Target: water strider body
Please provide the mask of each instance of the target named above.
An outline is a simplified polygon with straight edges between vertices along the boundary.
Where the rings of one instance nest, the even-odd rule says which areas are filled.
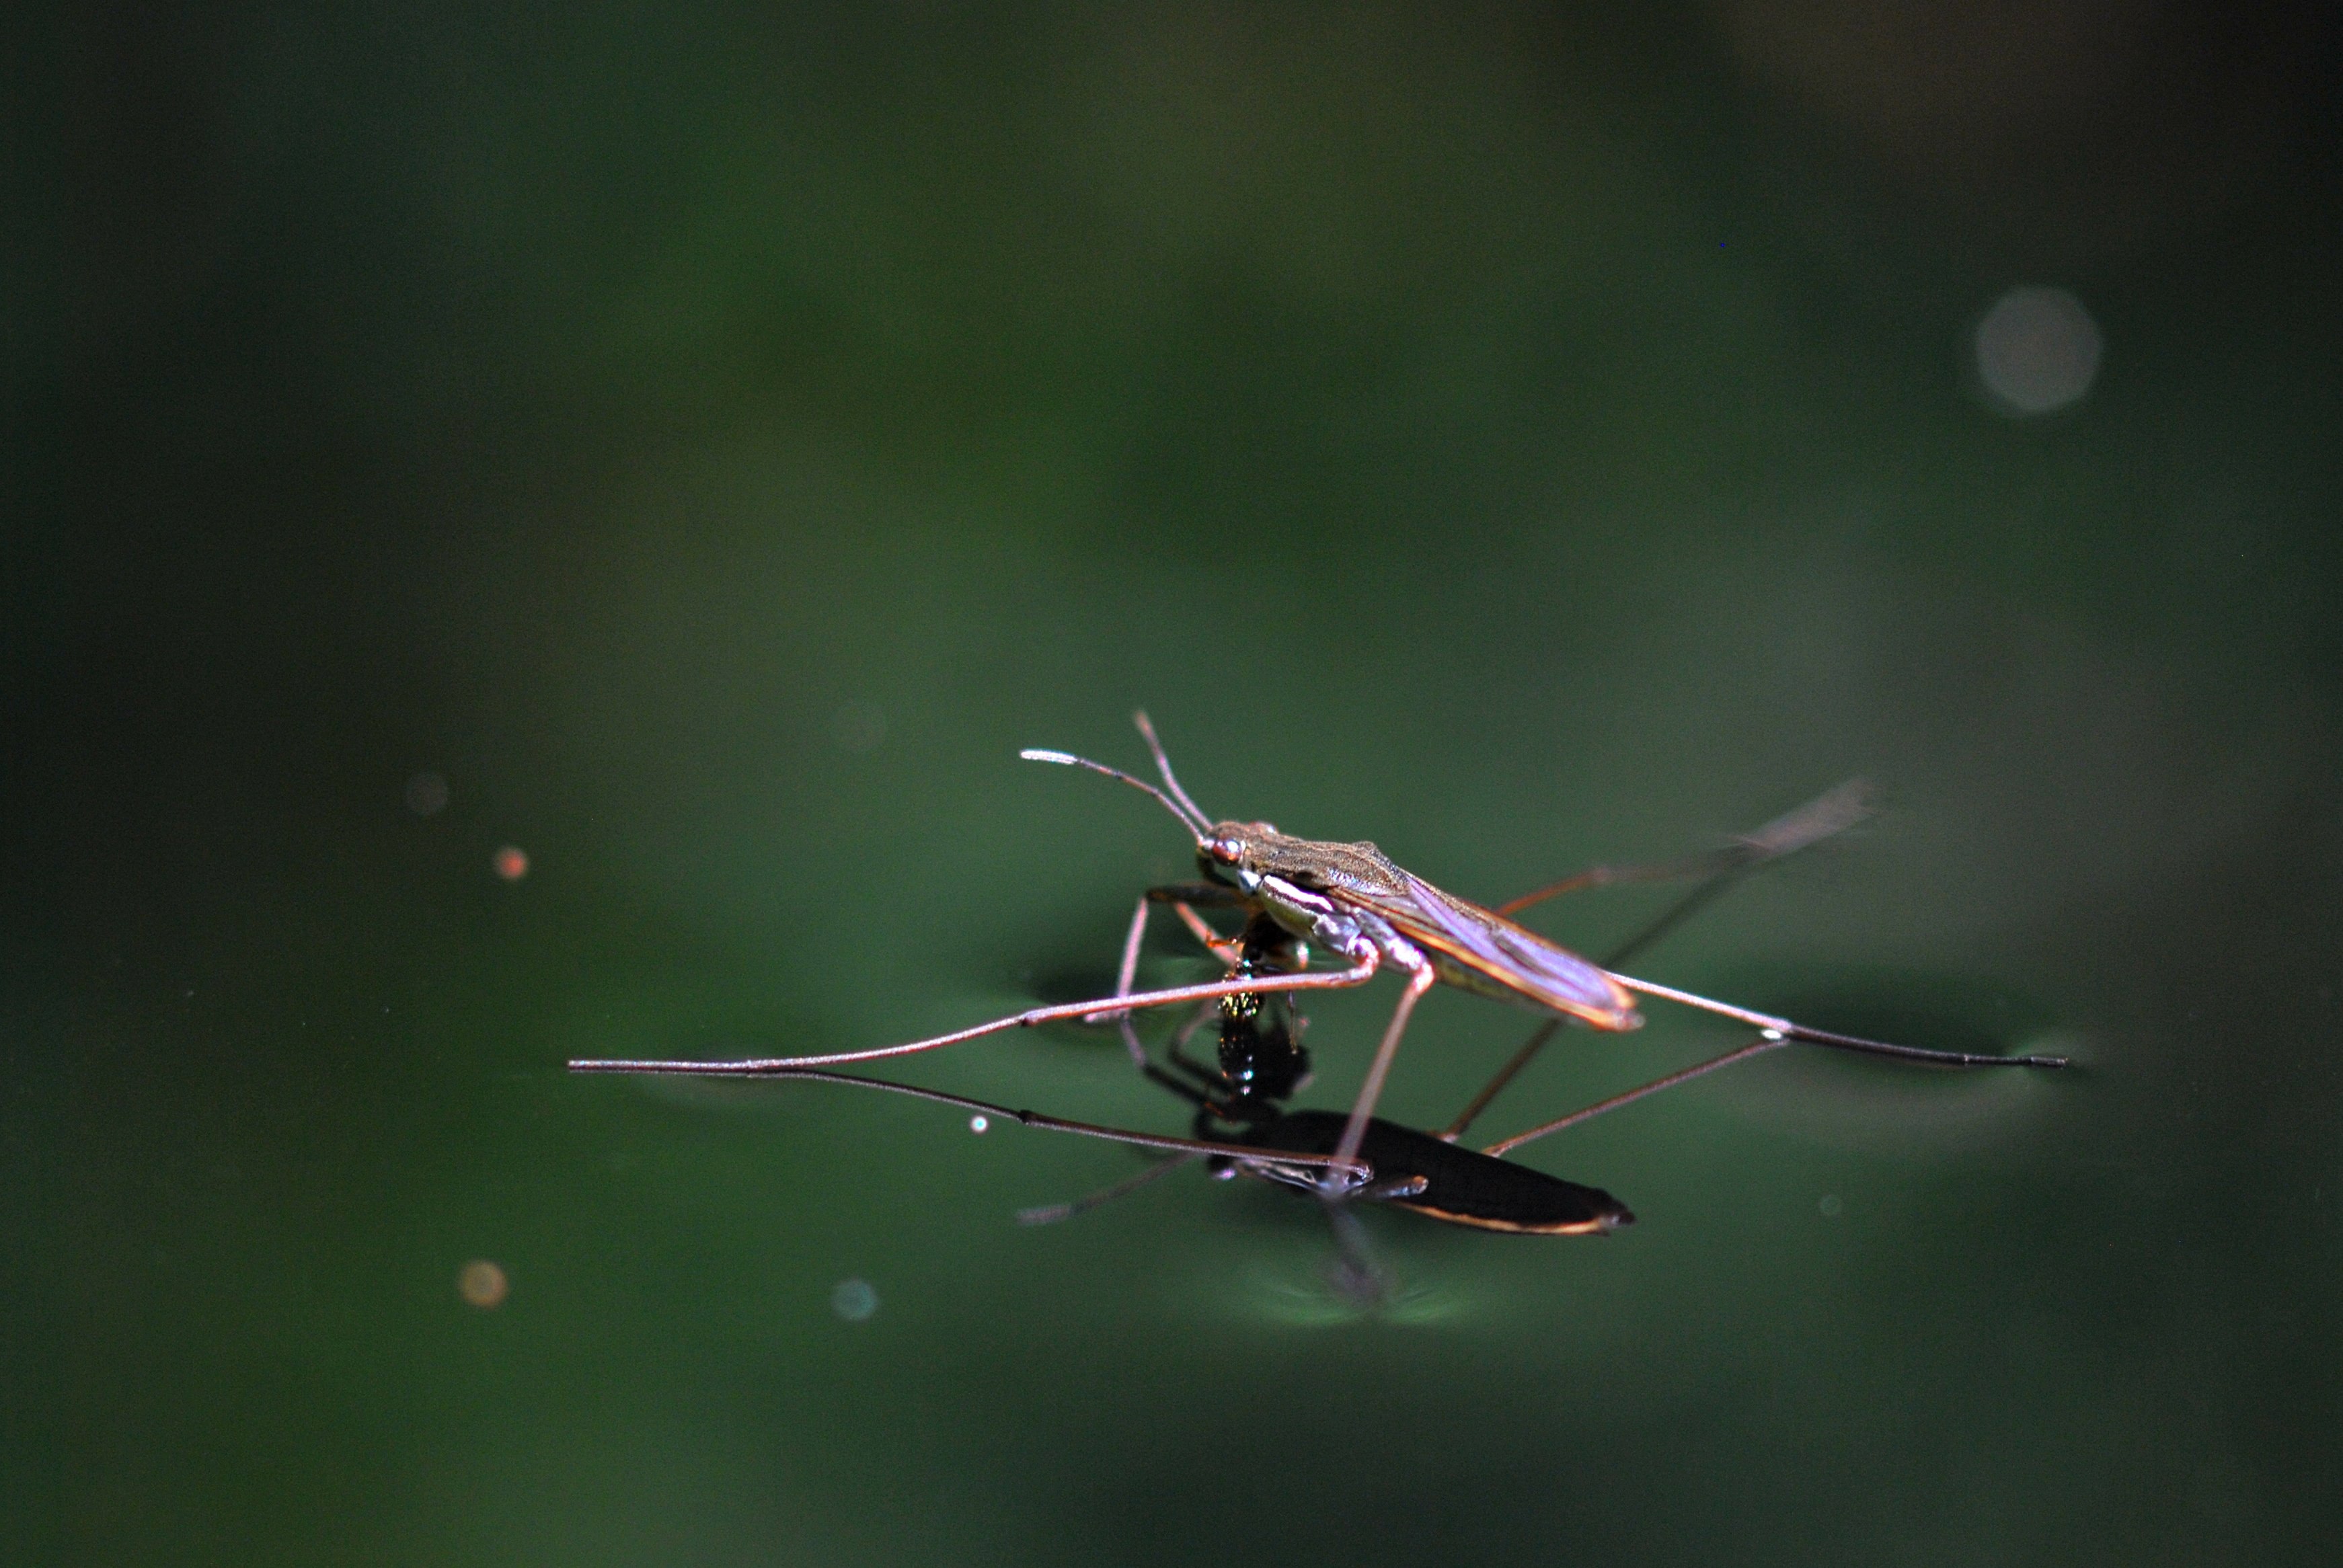
[[[1308,1081],[1309,1059],[1300,1039],[1303,1022],[1284,998],[1254,992],[1220,1000],[1217,1071],[1208,1070],[1184,1054],[1184,1039],[1174,1039],[1165,1060],[1183,1077],[1148,1062],[1148,1076],[1196,1106],[1195,1136],[1244,1144],[1272,1157],[1244,1161],[1215,1155],[1210,1163],[1215,1175],[1248,1174],[1320,1194],[1324,1168],[1280,1163],[1275,1154],[1334,1155],[1350,1121],[1343,1112],[1287,1109],[1284,1103]],[[1434,1135],[1373,1116],[1356,1150],[1375,1178],[1354,1197],[1383,1202],[1447,1223],[1500,1232],[1546,1235],[1603,1234],[1634,1219],[1611,1194],[1457,1145]],[[1232,979],[1296,968],[1299,944],[1266,916],[1255,915],[1234,944]]]
[[[1362,985],[1389,966],[1406,982],[1342,1132],[1330,1151],[1288,1151],[1292,1161],[1317,1169],[1322,1192],[1333,1198],[1360,1194],[1379,1179],[1363,1151],[1385,1078],[1415,1004],[1433,984],[1444,982],[1601,1030],[1621,1031],[1640,1026],[1634,993],[1671,1000],[1747,1023],[1760,1030],[1759,1041],[1697,1071],[1792,1041],[1942,1065],[2059,1067],[2064,1058],[1936,1051],[1843,1035],[1617,972],[1579,956],[1496,911],[1451,895],[1397,866],[1371,844],[1313,840],[1282,833],[1269,823],[1212,819],[1184,793],[1144,713],[1136,716],[1163,786],[1059,750],[1027,750],[1025,759],[1091,769],[1151,795],[1191,832],[1205,882],[1150,890],[1140,898],[1127,935],[1115,996],[1035,1009],[926,1040],[855,1051],[718,1062],[680,1060],[578,1060],[573,1070],[715,1074],[731,1076],[807,1075],[807,1070],[921,1052],[1012,1029],[1061,1020],[1115,1020],[1135,1009]],[[1237,976],[1211,982],[1134,993],[1131,983],[1151,910],[1161,904],[1241,909],[1340,959],[1345,967]],[[1549,1025],[1445,1136],[1452,1137],[1549,1032]],[[1591,879],[1582,876],[1513,901],[1509,910]]]

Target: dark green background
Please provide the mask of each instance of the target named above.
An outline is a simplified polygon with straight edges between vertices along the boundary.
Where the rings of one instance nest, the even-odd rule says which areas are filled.
[[[28,9],[8,23],[0,364],[0,1555],[55,1563],[2328,1563],[2337,1552],[2343,656],[2335,30],[2213,5],[1733,4],[1710,6],[635,5]],[[567,1055],[839,1050],[910,1037],[1105,984],[1131,895],[1183,860],[1177,829],[1135,796],[1013,759],[1028,744],[1134,761],[1143,701],[1209,808],[1383,847],[1444,888],[1499,899],[1583,863],[1696,849],[1858,772],[1892,802],[1865,832],[1745,890],[1645,962],[1652,976],[1922,1043],[2071,1049],[2085,1071],[1966,1077],[1781,1055],[1538,1146],[1527,1159],[1617,1192],[1644,1221],[1609,1242],[1522,1241],[1370,1216],[1395,1296],[1365,1320],[1330,1295],[1312,1205],[1186,1175],[1068,1226],[1021,1231],[1010,1213],[1127,1174],[1131,1155],[844,1091],[567,1079]],[[1973,384],[1971,326],[2016,283],[2074,289],[2107,342],[2091,397],[2046,419],[2005,417]],[[1103,1034],[1070,1029],[906,1063],[926,1081],[1096,1120],[1182,1126]],[[1635,1038],[1571,1037],[1491,1117],[1516,1128],[1733,1042],[1722,1025],[1664,1010]],[[1513,1043],[1520,1015],[1446,992],[1426,1003],[1386,1105],[1439,1122]],[[1321,1104],[1344,1103],[1393,989],[1313,1005]],[[1562,940],[1600,946],[1653,906],[1613,893],[1544,918]],[[509,1271],[502,1307],[466,1307],[454,1280],[478,1256]],[[420,818],[401,799],[416,771],[443,772],[454,803]],[[870,1322],[831,1313],[847,1278],[876,1287]]]

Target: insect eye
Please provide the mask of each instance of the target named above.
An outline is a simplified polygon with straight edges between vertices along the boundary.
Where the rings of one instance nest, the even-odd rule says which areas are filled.
[[[1206,845],[1207,853],[1214,859],[1223,864],[1233,866],[1239,863],[1242,856],[1242,844],[1233,838],[1215,838]]]

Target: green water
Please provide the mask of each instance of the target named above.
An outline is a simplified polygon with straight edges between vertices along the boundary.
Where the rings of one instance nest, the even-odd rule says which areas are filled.
[[[1745,4],[1603,20],[1543,7],[1013,8],[427,7],[17,22],[5,257],[5,874],[0,874],[0,1556],[32,1563],[2315,1563],[2338,1550],[2343,1264],[2338,337],[2330,34],[2274,20],[2230,48],[2209,10],[2082,7],[2077,34],[1954,36],[1942,69],[1824,9]],[[2076,1072],[1962,1076],[1784,1052],[1525,1150],[1529,1162],[1617,1193],[1641,1222],[1607,1241],[1495,1238],[1368,1215],[1390,1298],[1363,1312],[1331,1289],[1315,1205],[1189,1171],[1061,1227],[1011,1219],[1135,1171],[1132,1153],[841,1090],[568,1078],[566,1057],[843,1050],[1109,987],[1131,896],[1186,866],[1179,830],[1138,796],[1013,754],[1060,746],[1131,766],[1144,702],[1207,808],[1383,849],[1445,889],[1496,900],[1585,864],[1697,849],[1857,774],[1886,791],[1875,822],[1741,889],[1642,962],[1652,978],[1920,1044],[2071,1051]],[[898,1064],[923,1082],[1069,1116],[1181,1131],[1109,1032],[1065,1028]],[[2015,284],[2072,289],[2105,337],[2088,395],[2040,418],[1997,408],[1970,334]],[[1723,1023],[1661,1007],[1635,1037],[1565,1036],[1489,1116],[1494,1137],[1735,1043]],[[1385,1109],[1440,1124],[1518,1041],[1524,1016],[1444,990],[1421,1010]],[[1317,1105],[1347,1104],[1395,986],[1312,1002]],[[1659,907],[1645,890],[1554,905],[1542,928],[1597,950]],[[492,1308],[458,1293],[476,1259],[509,1282]]]

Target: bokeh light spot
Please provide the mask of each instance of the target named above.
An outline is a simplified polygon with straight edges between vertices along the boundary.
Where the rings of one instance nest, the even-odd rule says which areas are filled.
[[[2000,410],[2018,417],[2052,413],[2079,401],[2090,389],[2099,367],[2104,344],[2098,327],[2082,303],[2065,289],[2027,285],[2011,289],[1996,301],[1976,326],[1974,345],[1977,372],[1986,392]]]
[[[484,1310],[497,1308],[507,1297],[510,1289],[508,1276],[498,1263],[487,1260],[475,1260],[464,1265],[458,1274],[458,1286],[460,1296],[468,1305]]]
[[[875,1312],[879,1304],[878,1293],[869,1282],[858,1278],[846,1280],[836,1286],[830,1297],[831,1311],[842,1321],[855,1322],[867,1322]]]
[[[985,1115],[977,1114],[970,1117],[969,1125],[972,1133],[982,1134],[989,1129],[989,1120]]]
[[[507,881],[516,881],[526,876],[529,869],[529,859],[526,852],[517,847],[507,846],[498,849],[491,863],[497,876]]]
[[[1843,1211],[1844,1205],[1841,1199],[1835,1194],[1825,1194],[1820,1198],[1817,1206],[1819,1211],[1825,1218],[1837,1218]]]

